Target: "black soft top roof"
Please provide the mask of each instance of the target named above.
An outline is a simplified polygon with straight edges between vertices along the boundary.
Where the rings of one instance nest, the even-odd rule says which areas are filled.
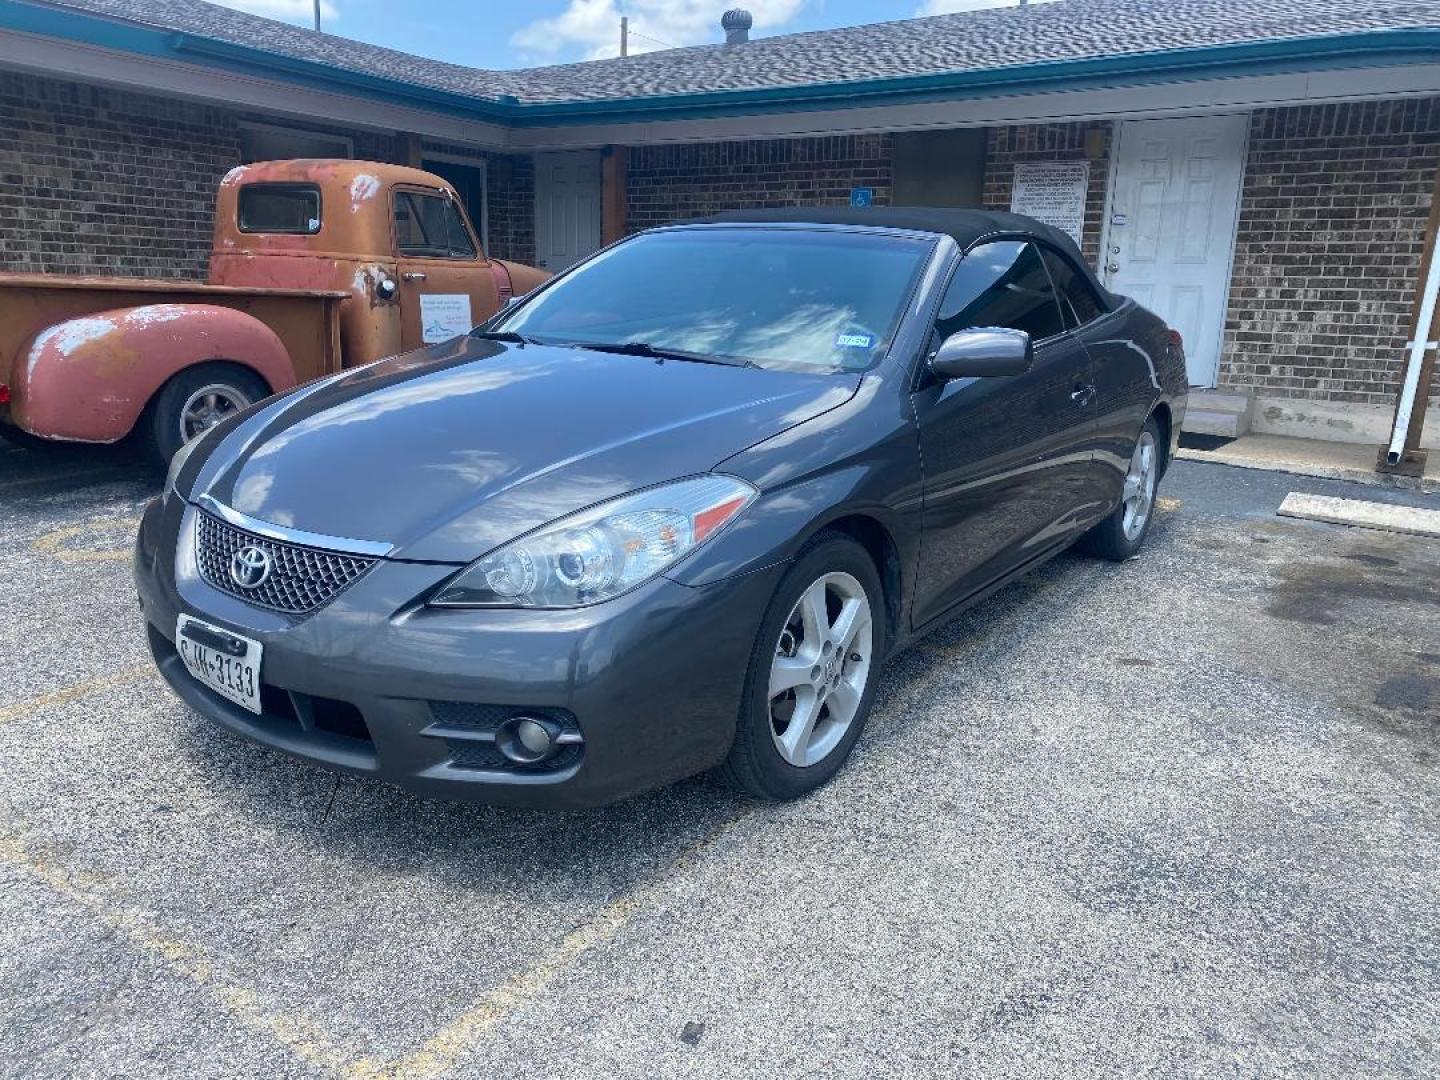
[[[930,207],[875,206],[863,208],[838,207],[795,207],[728,211],[691,222],[700,224],[725,223],[813,224],[870,226],[935,233],[952,237],[963,250],[978,241],[991,236],[1022,234],[1044,240],[1067,254],[1113,308],[1122,299],[1104,288],[1074,241],[1067,233],[1027,216],[999,211]]]
[[[852,225],[913,230],[949,235],[964,249],[981,238],[997,234],[1026,233],[1042,238],[1060,247],[1077,258],[1081,257],[1072,239],[1059,230],[1026,216],[998,211],[924,207],[875,206],[866,208],[800,207],[728,211],[698,220],[704,223],[739,223],[743,222]]]

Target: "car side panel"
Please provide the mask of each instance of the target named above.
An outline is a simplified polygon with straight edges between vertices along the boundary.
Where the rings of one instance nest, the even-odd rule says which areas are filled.
[[[666,574],[682,584],[699,586],[792,558],[811,536],[833,522],[852,516],[871,518],[886,531],[900,568],[902,600],[908,597],[918,552],[921,509],[921,471],[915,427],[902,386],[907,375],[887,365],[865,376],[853,398],[836,408],[716,464],[714,471],[737,476],[758,486],[763,494],[723,533]]]
[[[1111,506],[1119,499],[1130,457],[1143,424],[1161,401],[1171,405],[1174,434],[1178,433],[1187,388],[1182,357],[1174,346],[1167,326],[1161,319],[1130,301],[1120,309],[1080,330],[1094,363],[1098,424],[1095,446],[1104,497]]]
[[[925,474],[924,530],[913,612],[915,626],[929,622],[1065,536],[1077,533],[1077,512],[1093,501],[1089,442],[1093,428],[1093,404],[1080,403],[1070,397],[1089,367],[1084,347],[1068,334],[1037,346],[1034,366],[1024,375],[932,383],[913,395]]]

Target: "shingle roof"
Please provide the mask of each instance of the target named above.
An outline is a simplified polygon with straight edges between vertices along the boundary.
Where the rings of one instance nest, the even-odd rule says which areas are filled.
[[[754,90],[836,84],[861,80],[993,69],[1029,63],[1131,55],[1176,49],[1392,30],[1440,27],[1440,0],[1071,0],[1020,7],[988,9],[839,29],[756,39],[738,46],[706,45],[609,60],[508,71],[483,70],[445,63],[301,28],[195,0],[43,0],[57,6],[263,49],[283,56],[483,99],[509,95],[528,103],[600,101],[728,90]]]
[[[755,39],[741,46],[704,46],[524,72],[532,100],[588,100],[723,89],[773,88],[993,68],[1033,62],[1131,54],[1181,48],[1401,28],[1440,27],[1440,0],[1061,0],[1055,3],[980,10],[833,30]]]

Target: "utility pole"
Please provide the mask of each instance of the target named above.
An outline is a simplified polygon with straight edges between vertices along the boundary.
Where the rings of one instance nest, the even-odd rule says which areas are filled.
[[[624,57],[628,56],[628,16],[622,16],[620,23],[620,56]]]
[[[314,16],[314,28],[317,33],[321,31],[321,5],[320,0],[314,0],[313,6]]]

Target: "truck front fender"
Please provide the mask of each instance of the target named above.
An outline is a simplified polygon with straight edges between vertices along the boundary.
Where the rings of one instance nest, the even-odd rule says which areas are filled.
[[[173,375],[189,366],[210,361],[229,361],[254,370],[275,393],[291,388],[296,382],[292,361],[278,336],[262,322],[243,311],[207,304],[154,304],[100,312],[59,322],[40,331],[19,354],[12,375],[11,418],[19,427],[40,437],[89,442],[114,442],[129,433],[150,400]]]

